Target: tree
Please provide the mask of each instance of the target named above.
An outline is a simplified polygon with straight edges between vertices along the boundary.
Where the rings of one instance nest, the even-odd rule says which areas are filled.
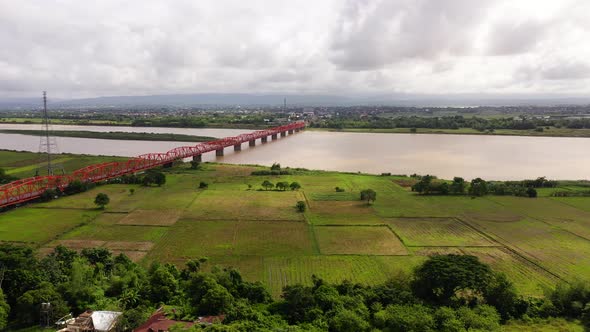
[[[367,204],[370,204],[372,200],[374,202],[376,199],[376,195],[377,195],[375,191],[371,189],[366,189],[361,191],[361,195],[360,196],[361,200],[363,200],[367,201]]]
[[[280,190],[284,190],[283,191],[287,189],[288,187],[289,189],[289,184],[290,183],[282,181],[284,182],[279,182],[276,184],[276,188]]]
[[[476,178],[471,181],[471,184],[469,188],[469,194],[472,196],[483,196],[487,194],[488,193],[488,189],[487,182],[484,180],[480,178]]]
[[[234,301],[233,297],[226,288],[218,284],[215,285],[215,286],[207,290],[207,291],[201,300],[199,307],[199,312],[203,314],[215,315],[227,312],[231,307]]]
[[[114,264],[112,253],[106,248],[85,248],[81,251],[80,256],[86,258],[91,265],[96,265],[100,264],[106,271],[110,271]]]
[[[149,278],[150,292],[151,298],[154,303],[167,303],[172,300],[176,293],[178,289],[178,282],[174,276],[164,265],[158,265],[153,267]]]
[[[304,201],[298,201],[296,204],[296,209],[300,212],[305,212],[306,208],[306,205]]]
[[[105,206],[109,204],[110,200],[110,199],[107,194],[103,193],[100,193],[95,197],[94,204],[97,205],[100,209],[104,209]]]
[[[135,189],[134,188],[130,188],[129,191],[130,195],[134,195],[135,191]]]
[[[526,191],[528,197],[531,198],[535,198],[537,197],[537,193],[536,189],[532,188],[534,187],[529,187]]]
[[[19,178],[6,174],[5,170],[2,168],[0,168],[0,185],[2,184],[6,184],[13,181],[18,179]]]
[[[207,183],[203,181],[202,180],[199,184],[199,188],[201,189],[205,189],[208,188],[208,183]]]
[[[452,182],[450,186],[450,193],[455,194],[463,194],[465,191],[466,183],[465,185],[465,180],[461,177],[454,177]]]
[[[10,311],[10,307],[6,301],[4,294],[1,288],[0,289],[0,330],[4,330],[8,322],[8,316]]]
[[[425,300],[436,304],[449,305],[459,300],[464,296],[471,297],[481,295],[485,292],[493,276],[492,272],[488,265],[480,262],[477,257],[466,255],[440,255],[431,257],[415,270],[415,278],[412,284],[412,289],[417,296]]]
[[[270,171],[279,171],[281,170],[281,166],[280,163],[273,163],[270,169],[272,170]]]
[[[154,183],[159,187],[162,185],[166,183],[166,177],[164,173],[160,172],[156,172],[155,174],[154,172]]]
[[[391,305],[382,310],[375,313],[374,318],[376,327],[381,328],[387,331],[435,331],[435,323],[430,308],[415,303],[414,305]]]
[[[267,190],[272,189],[274,186],[274,184],[267,180],[266,180],[262,183],[262,187],[263,187]]]
[[[370,325],[366,318],[360,316],[354,311],[346,309],[338,310],[334,316],[330,320],[330,326],[332,331],[351,332],[355,332],[370,331]]]
[[[518,297],[517,292],[514,286],[503,273],[494,273],[494,275],[490,282],[484,291],[484,298],[486,299],[486,303],[496,308],[503,320],[507,320],[510,318],[518,318],[523,314],[526,309],[526,305]]]
[[[87,183],[85,183],[79,180],[74,180],[68,184],[64,190],[65,193],[69,195],[86,191],[88,187]]]
[[[144,306],[139,306],[139,307],[127,310],[126,309],[117,321],[117,330],[126,331],[130,331],[136,328],[147,321],[150,316],[152,312],[151,308]]]
[[[190,162],[191,167],[190,167],[191,169],[196,170],[200,168],[200,162],[196,161],[195,162],[194,160]]]
[[[301,188],[301,185],[297,182],[292,182],[289,186],[291,190],[297,190]]]
[[[45,202],[50,201],[59,196],[59,192],[58,189],[48,189],[44,191],[40,197],[40,200]]]
[[[419,181],[411,187],[412,191],[416,191],[420,194],[428,194],[430,191],[431,184],[433,177],[429,175],[421,176],[420,181]]]
[[[20,324],[27,325],[33,324],[39,322],[40,316],[39,307],[42,302],[49,302],[52,306],[52,317],[49,318],[52,321],[67,314],[69,310],[68,306],[60,294],[53,285],[47,282],[43,282],[37,289],[27,291],[17,299],[15,311],[17,320]]]
[[[160,186],[166,183],[166,175],[163,173],[158,171],[152,170],[148,170],[144,176],[143,180],[142,182],[144,186],[148,186],[152,184],[157,184],[155,185]]]

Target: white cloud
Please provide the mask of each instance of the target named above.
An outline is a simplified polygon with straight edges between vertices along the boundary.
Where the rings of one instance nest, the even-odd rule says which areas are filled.
[[[396,92],[421,93],[589,93],[590,44],[586,41],[590,31],[590,4],[584,0],[553,1],[467,0],[358,0],[292,1],[234,0],[198,1],[132,0],[123,2],[112,0],[94,2],[67,0],[0,0],[0,97],[37,95],[40,90],[50,90],[53,96],[66,97],[139,94],[215,92],[381,94]]]

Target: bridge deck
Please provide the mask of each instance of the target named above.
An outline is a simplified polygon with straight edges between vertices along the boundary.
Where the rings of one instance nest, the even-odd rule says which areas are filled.
[[[0,187],[0,208],[32,200],[38,198],[48,189],[64,189],[71,182],[77,180],[84,182],[98,182],[156,167],[178,160],[200,155],[207,152],[221,150],[228,147],[294,130],[305,128],[305,122],[296,122],[286,125],[239,135],[234,137],[229,137],[202,143],[192,146],[184,146],[175,148],[164,153],[153,153],[145,154],[123,161],[115,161],[91,165],[77,170],[70,174],[62,175],[40,176],[17,180]]]

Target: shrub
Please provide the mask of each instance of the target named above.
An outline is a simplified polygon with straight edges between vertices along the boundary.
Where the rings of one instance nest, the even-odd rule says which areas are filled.
[[[304,201],[298,201],[296,204],[296,208],[298,211],[299,212],[305,212],[306,208],[306,205]]]

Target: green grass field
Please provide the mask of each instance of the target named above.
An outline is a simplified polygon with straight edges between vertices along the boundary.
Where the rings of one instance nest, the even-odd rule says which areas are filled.
[[[133,259],[147,265],[154,261],[170,262],[181,265],[190,258],[209,257],[208,266],[232,266],[238,268],[247,280],[263,281],[275,297],[285,285],[296,283],[310,284],[313,273],[332,282],[347,280],[368,284],[379,283],[396,274],[409,271],[426,259],[429,255],[450,253],[475,255],[498,271],[505,272],[523,295],[543,296],[543,287],[550,287],[558,281],[590,276],[590,198],[579,197],[565,198],[547,197],[531,198],[489,196],[474,199],[461,196],[418,196],[402,186],[406,178],[313,171],[302,171],[286,176],[251,176],[251,172],[259,167],[204,163],[200,170],[191,170],[186,164],[167,170],[167,183],[160,187],[145,187],[134,185],[101,185],[87,192],[44,203],[29,204],[0,214],[0,241],[33,244],[43,255],[59,244],[79,249],[91,246],[99,246],[126,253]],[[0,152],[2,167],[14,170],[26,168],[37,160],[35,154]],[[260,191],[263,180],[299,182],[303,188],[297,191]],[[92,199],[100,192],[108,193],[112,201],[104,210],[96,210]],[[359,190],[371,188],[377,192],[377,201],[370,205],[359,200]],[[67,156],[74,163],[80,164],[108,158]],[[306,202],[307,210],[300,214],[294,207],[299,200]],[[198,189],[200,180],[209,183],[209,189]],[[343,188],[345,192],[335,192],[335,187]]]

